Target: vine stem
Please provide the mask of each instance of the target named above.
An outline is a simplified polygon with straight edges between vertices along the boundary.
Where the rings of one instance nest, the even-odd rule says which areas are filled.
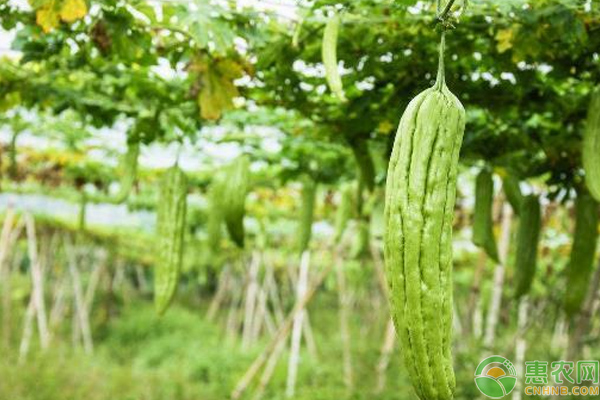
[[[176,155],[176,159],[175,164],[177,167],[179,164],[179,162],[183,147],[183,138],[182,138],[177,149]]]
[[[438,70],[435,85],[434,84],[435,89],[440,90],[445,84],[445,73],[444,62],[445,40],[445,31],[441,31],[441,38],[439,47],[439,51]]]
[[[441,5],[441,0],[438,0],[438,14],[437,18],[441,21],[443,21],[447,18],[449,13],[450,13],[451,8],[455,2],[455,0],[449,0],[448,2],[441,13],[440,12],[439,10]]]

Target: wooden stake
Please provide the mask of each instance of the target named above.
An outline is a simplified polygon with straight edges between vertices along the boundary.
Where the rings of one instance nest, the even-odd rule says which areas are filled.
[[[252,330],[257,301],[258,287],[258,274],[260,266],[260,256],[258,251],[253,251],[250,266],[248,270],[248,277],[246,294],[244,304],[245,303],[242,336],[242,349],[247,350],[251,343],[252,339]]]
[[[345,386],[350,390],[353,386],[353,373],[351,351],[351,340],[349,326],[348,298],[347,293],[345,274],[342,266],[342,262],[339,256],[339,250],[335,250],[335,254],[336,274],[338,286],[339,319],[340,325],[340,332],[342,344],[343,373]]]
[[[68,266],[73,288],[76,315],[78,324],[81,331],[83,342],[85,352],[89,354],[93,352],[93,344],[89,320],[88,311],[85,303],[79,271],[77,267],[77,262],[75,250],[69,238],[65,236],[65,246],[68,262]]]
[[[260,379],[259,384],[252,399],[253,400],[259,400],[263,397],[266,387],[270,381],[274,372],[276,366],[285,348],[286,341],[282,340],[275,348],[269,357],[269,358]]]
[[[48,348],[50,335],[48,331],[46,313],[44,299],[43,276],[43,270],[40,265],[38,258],[37,241],[34,220],[31,214],[26,214],[25,220],[27,235],[30,266],[32,281],[32,296],[37,317],[39,336],[41,348],[44,350]]]
[[[377,383],[375,391],[376,395],[382,393],[385,387],[386,383],[386,373],[395,344],[396,340],[396,335],[393,320],[389,319],[387,323],[385,335],[378,364],[376,369],[377,373]]]
[[[494,273],[494,282],[486,324],[486,330],[484,338],[484,346],[488,349],[492,348],[495,338],[495,333],[499,315],[502,299],[506,263],[508,259],[511,230],[512,209],[509,204],[505,201],[502,211],[501,236],[499,246],[499,255],[501,262],[496,265]]]
[[[481,313],[482,309],[479,299],[480,299],[481,283],[484,268],[486,264],[487,258],[485,251],[479,249],[479,256],[474,275],[473,281],[471,287],[471,292],[469,297],[467,310],[473,310],[471,314],[467,313],[468,318],[467,327],[471,328],[476,337],[480,336],[481,328],[482,317]]]
[[[12,267],[11,263],[7,263],[9,249],[13,247],[18,236],[14,235],[14,227],[15,213],[13,208],[9,207],[6,212],[6,215],[0,236],[0,283],[2,287],[2,313],[3,317],[2,324],[2,328],[3,344],[6,349],[10,346],[11,338],[11,313],[12,309],[11,298],[11,277]],[[17,233],[20,233],[20,228]]]
[[[217,292],[215,294],[208,309],[206,317],[208,321],[213,321],[225,298],[228,291],[230,287],[231,274],[229,265],[225,265],[219,276]]]
[[[33,333],[33,323],[35,315],[35,302],[33,296],[32,296],[29,302],[24,318],[24,326],[23,333],[19,349],[19,363],[24,362],[29,350],[30,343]]]
[[[522,377],[525,375],[523,369],[527,344],[524,336],[527,328],[527,320],[529,305],[528,296],[523,296],[519,304],[518,315],[518,329],[516,339],[515,362],[514,364],[516,368],[518,376]],[[522,387],[522,380],[518,380],[515,388],[513,392],[513,400],[520,400],[523,388]]]
[[[291,342],[290,356],[288,366],[288,371],[286,387],[286,397],[290,398],[294,396],[300,352],[300,348],[302,333],[303,318],[305,313],[304,309],[301,309],[296,315],[294,319]],[[308,281],[310,258],[310,250],[306,250],[302,253],[299,272],[296,299],[298,301],[304,297],[306,293]]]
[[[277,332],[265,349],[254,361],[246,372],[238,382],[231,395],[232,400],[238,400],[243,394],[254,377],[265,363],[278,344],[287,338],[294,322],[297,314],[302,311],[314,296],[318,288],[322,283],[330,271],[331,267],[327,266],[318,277],[313,285],[303,298],[297,301],[293,309],[288,315],[284,321],[280,326]]]

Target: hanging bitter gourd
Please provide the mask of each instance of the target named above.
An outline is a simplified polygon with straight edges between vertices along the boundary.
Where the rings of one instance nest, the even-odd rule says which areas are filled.
[[[536,272],[537,256],[541,225],[541,209],[538,196],[534,195],[528,195],[523,198],[521,205],[520,219],[517,234],[517,245],[515,257],[515,296],[518,298],[525,295],[529,292]]]
[[[600,86],[594,90],[588,112],[583,140],[582,159],[585,172],[585,178],[586,184],[592,196],[598,201],[600,201]]]
[[[344,94],[342,81],[338,70],[337,49],[338,32],[341,20],[339,15],[336,14],[328,19],[324,30],[322,42],[322,60],[325,68],[326,78],[327,82],[332,93],[341,101],[347,101]]]
[[[122,203],[126,200],[130,193],[137,175],[137,169],[140,145],[138,141],[131,141],[127,143],[127,150],[120,162],[119,170],[120,180],[120,187],[118,193],[112,198],[110,202],[118,204]]]
[[[340,193],[340,202],[337,209],[335,219],[334,242],[339,243],[346,229],[348,222],[352,218],[353,204],[353,189],[351,184],[346,184],[341,187]]]
[[[78,228],[80,231],[84,231],[86,227],[86,216],[87,204],[88,200],[85,191],[84,193],[83,189],[80,195],[80,200],[78,216]]]
[[[317,189],[317,185],[314,179],[310,178],[307,178],[303,180],[301,196],[302,200],[299,224],[299,251],[303,252],[308,249],[312,233],[312,227],[313,223]]]
[[[221,176],[216,176],[213,180],[208,192],[207,223],[207,227],[208,247],[211,252],[217,252],[220,248],[222,236],[222,229],[223,217],[221,207],[221,203],[223,199],[223,187],[224,183]]]
[[[408,105],[400,121],[389,165],[386,186],[385,219],[385,262],[392,314],[408,371],[417,394],[423,400],[444,400],[452,398],[455,386],[451,349],[452,337],[452,225],[459,154],[465,126],[465,112],[461,103],[445,84],[443,59],[444,37],[442,33],[438,73],[435,85],[416,96]]]
[[[185,174],[177,165],[166,171],[160,183],[160,193],[157,211],[157,248],[158,252],[154,278],[154,290],[155,308],[158,314],[162,315],[170,304],[175,294],[182,264],[185,228],[187,185],[187,179]]]
[[[523,200],[523,196],[521,192],[519,181],[514,175],[508,175],[503,178],[503,190],[505,195],[515,214],[518,215],[520,214],[520,210],[521,204]]]
[[[580,311],[581,305],[588,291],[591,272],[593,268],[594,257],[598,241],[599,205],[591,195],[583,190],[579,190],[575,203],[575,227],[574,238],[569,263],[567,269],[567,287],[565,303],[565,309],[570,315],[574,315]]]
[[[244,227],[245,205],[248,190],[250,174],[249,172],[250,163],[248,158],[244,155],[242,155],[226,168],[223,192],[222,208],[223,216],[229,235],[234,243],[240,248],[244,248],[244,238],[245,234]]]
[[[497,247],[493,229],[493,219],[492,212],[493,204],[494,186],[492,174],[486,167],[480,171],[476,178],[475,187],[475,204],[473,230],[473,243],[483,249],[490,258],[497,262],[499,261]]]

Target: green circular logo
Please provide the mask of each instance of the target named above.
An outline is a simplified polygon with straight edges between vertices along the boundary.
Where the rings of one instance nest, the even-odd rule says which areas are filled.
[[[475,381],[476,385],[482,394],[493,399],[499,399],[511,393],[515,387],[517,380],[517,374],[513,364],[507,359],[501,356],[495,355],[487,358],[482,361],[477,368],[475,374]]]

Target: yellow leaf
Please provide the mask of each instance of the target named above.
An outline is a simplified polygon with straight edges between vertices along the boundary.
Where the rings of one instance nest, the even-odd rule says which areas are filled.
[[[497,45],[497,49],[500,54],[512,48],[512,43],[514,36],[514,32],[512,28],[504,29],[498,31],[496,35]]]
[[[192,69],[196,71],[200,72],[200,80],[201,86],[198,98],[198,102],[202,118],[210,120],[215,120],[219,119],[224,111],[233,107],[233,98],[239,94],[237,89],[233,81],[242,75],[242,70],[239,65],[230,60],[224,60],[222,61],[210,64],[203,62],[196,62]]]
[[[60,18],[64,21],[69,23],[73,22],[78,19],[83,18],[87,13],[87,6],[84,0],[65,0],[61,7],[60,14]]]
[[[59,16],[55,10],[54,11],[53,2],[52,2],[43,6],[37,10],[36,15],[36,23],[42,28],[45,33],[49,32],[59,25]]]

